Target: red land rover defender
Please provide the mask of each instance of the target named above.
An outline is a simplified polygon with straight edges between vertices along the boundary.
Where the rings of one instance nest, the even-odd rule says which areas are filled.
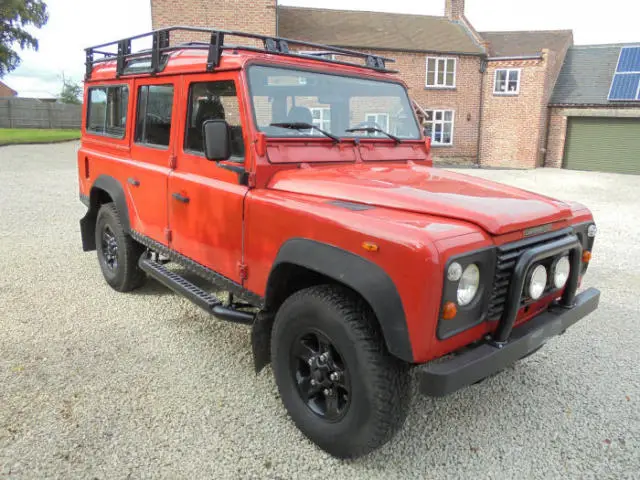
[[[221,319],[250,325],[256,372],[270,362],[284,406],[299,429],[321,448],[337,457],[357,457],[387,442],[404,423],[409,403],[411,368],[424,395],[442,396],[479,381],[526,356],[597,308],[600,292],[592,287],[576,294],[588,265],[597,228],[587,207],[432,167],[429,138],[424,138],[405,86],[386,66],[389,59],[358,52],[275,37],[188,27],[173,27],[87,49],[83,125],[78,160],[80,198],[88,210],[80,222],[83,251],[95,250],[106,283],[122,293],[139,287],[148,275]],[[171,44],[170,35],[173,31],[205,33],[211,41]],[[181,277],[171,265],[178,265],[212,285],[208,291]],[[132,41],[146,36],[152,39],[152,48],[132,53]],[[229,37],[248,38],[257,46],[229,45]],[[222,301],[213,290],[228,292]]]

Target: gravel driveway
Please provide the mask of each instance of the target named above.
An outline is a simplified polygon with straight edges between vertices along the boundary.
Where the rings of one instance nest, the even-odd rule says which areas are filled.
[[[253,372],[248,328],[212,319],[195,306],[151,281],[136,293],[119,294],[108,288],[101,276],[94,252],[82,253],[78,222],[85,210],[77,195],[75,143],[0,148],[0,478],[217,478],[304,479],[499,478],[638,478],[640,471],[640,271],[636,266],[640,257],[640,177],[539,169],[535,171],[463,171],[586,204],[594,211],[600,231],[586,285],[602,288],[601,308],[533,356],[497,376],[443,399],[416,397],[404,430],[389,444],[365,458],[348,462],[336,460],[320,451],[296,430],[280,404],[270,367],[257,376]]]

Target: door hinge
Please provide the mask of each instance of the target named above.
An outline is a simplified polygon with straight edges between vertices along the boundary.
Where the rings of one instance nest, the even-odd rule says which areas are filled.
[[[239,276],[242,281],[246,280],[248,277],[248,269],[247,265],[242,263],[238,263],[238,272]]]
[[[253,172],[252,172],[248,174],[247,182],[247,186],[250,188],[254,188],[256,185],[256,174]]]
[[[169,166],[171,169],[175,169],[177,164],[177,159],[176,155],[171,154],[170,156],[169,154]]]
[[[169,242],[173,241],[172,240],[172,230],[168,228],[167,227],[164,231],[166,241]]]

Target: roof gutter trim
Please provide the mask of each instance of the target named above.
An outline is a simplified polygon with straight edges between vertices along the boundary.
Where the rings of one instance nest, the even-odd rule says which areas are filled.
[[[363,50],[372,50],[407,53],[428,53],[446,55],[473,56],[486,57],[486,53],[482,52],[469,52],[455,51],[437,50],[415,49],[407,49],[391,47],[358,46],[354,45],[339,45],[328,42],[327,45],[339,48],[349,48]]]
[[[547,106],[551,108],[593,108],[598,107],[611,109],[632,108],[640,108],[640,102],[626,101],[620,101],[620,103],[563,103],[556,101],[550,102]]]
[[[511,56],[504,56],[488,57],[487,60],[490,61],[494,61],[517,60],[531,60],[542,59],[543,55],[539,53],[540,54],[533,55]]]

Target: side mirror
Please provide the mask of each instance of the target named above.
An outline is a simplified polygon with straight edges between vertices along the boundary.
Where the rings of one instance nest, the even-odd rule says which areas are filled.
[[[229,126],[225,120],[217,119],[213,120],[206,120],[203,125],[204,152],[206,159],[214,161],[220,161],[229,159],[231,155],[230,148],[230,130]]]

